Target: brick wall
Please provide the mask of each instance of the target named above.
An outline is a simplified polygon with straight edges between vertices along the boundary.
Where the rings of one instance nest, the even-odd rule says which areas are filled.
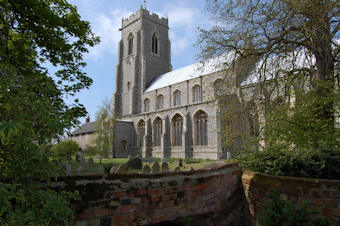
[[[78,190],[80,194],[80,200],[73,203],[73,207],[75,212],[75,224],[79,226],[92,225],[144,225],[167,221],[173,221],[181,217],[196,216],[191,219],[200,225],[203,223],[209,225],[220,225],[243,220],[243,204],[245,203],[242,197],[242,192],[240,180],[241,172],[236,163],[229,163],[216,168],[206,169],[184,172],[176,172],[148,175],[133,174],[129,175],[118,175],[116,174],[108,176],[101,175],[79,176],[60,178],[50,185],[56,189]]]
[[[311,208],[317,211],[322,215],[332,218],[335,222],[335,225],[340,225],[340,180],[328,180],[318,179],[302,178],[288,177],[272,176],[249,171],[244,171],[242,177],[242,182],[247,202],[248,200],[250,214],[253,224],[257,224],[257,214],[260,213],[262,204],[267,201],[266,197],[271,189],[272,190],[279,191],[281,199],[289,200],[294,203],[300,203],[304,200],[309,200]]]

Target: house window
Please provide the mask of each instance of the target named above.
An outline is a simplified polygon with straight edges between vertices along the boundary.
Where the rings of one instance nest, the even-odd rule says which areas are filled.
[[[148,98],[147,97],[144,101],[144,112],[148,112],[150,108],[149,109],[150,102]]]
[[[158,52],[158,37],[156,33],[154,33],[154,35],[152,37],[152,53],[157,54],[158,54],[159,50]]]
[[[177,89],[174,93],[174,97],[173,104],[174,106],[178,106],[181,105],[181,92],[178,90]]]
[[[208,119],[208,117],[206,113],[202,111],[200,111],[195,115],[194,120],[194,124],[195,144],[198,145],[207,145],[208,143],[208,135],[207,131],[208,123],[207,125]]]
[[[158,95],[157,97],[156,106],[157,111],[158,109],[162,109],[163,108],[164,100],[164,96],[162,95]]]
[[[127,152],[127,141],[123,140],[122,142],[121,140],[121,148],[120,146],[121,151],[125,152],[126,150]]]
[[[145,130],[145,124],[143,120],[141,120],[138,124],[137,128],[138,130],[138,145],[139,147],[143,147],[144,142]]]
[[[153,142],[154,146],[160,146],[161,144],[162,125],[162,121],[158,116],[154,121],[153,129],[154,131],[153,130],[154,137]]]
[[[202,97],[201,86],[197,85],[193,87],[193,102],[198,102],[202,101]]]
[[[183,122],[183,117],[178,114],[176,114],[173,119],[172,122],[172,145],[175,146],[181,146],[182,144],[182,140]]]
[[[128,53],[129,55],[132,54],[133,50],[133,35],[130,33],[128,37]]]

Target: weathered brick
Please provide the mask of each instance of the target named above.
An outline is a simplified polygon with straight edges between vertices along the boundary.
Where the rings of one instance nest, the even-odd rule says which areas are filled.
[[[116,209],[100,209],[96,210],[94,214],[96,218],[97,217],[110,216],[114,215],[116,211],[114,210]]]
[[[122,213],[128,213],[132,212],[136,210],[136,205],[124,205],[126,206],[121,206],[119,209],[121,214]]]

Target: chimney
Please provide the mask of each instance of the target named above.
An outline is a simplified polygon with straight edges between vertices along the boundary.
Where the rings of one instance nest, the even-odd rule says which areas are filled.
[[[89,115],[86,119],[86,123],[89,123],[90,121],[90,117]]]

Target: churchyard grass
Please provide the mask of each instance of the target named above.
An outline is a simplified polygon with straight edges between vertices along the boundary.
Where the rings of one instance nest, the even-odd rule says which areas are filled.
[[[76,162],[74,158],[72,160],[72,175],[95,174],[102,174],[104,173],[104,169],[102,165],[103,164],[111,164],[115,167],[119,167],[122,164],[126,163],[128,160],[128,158],[116,158],[102,159],[102,164],[98,163],[101,161],[98,159],[94,157],[96,156],[85,156],[85,160],[83,164]],[[181,161],[183,162],[183,166],[181,167],[181,171],[186,171],[191,170],[192,167],[195,170],[203,168],[205,166],[214,162],[214,160],[206,160],[202,159],[198,160],[194,159],[193,161],[188,161],[188,163],[187,164],[185,160]],[[169,170],[172,171],[178,166],[179,166],[179,159],[168,159],[167,161],[169,165]],[[141,173],[141,170],[135,169],[130,169],[129,168],[128,173]],[[88,161],[89,157],[94,159],[94,163],[89,165]],[[152,165],[151,163],[145,163],[144,161],[143,165],[147,164]]]

